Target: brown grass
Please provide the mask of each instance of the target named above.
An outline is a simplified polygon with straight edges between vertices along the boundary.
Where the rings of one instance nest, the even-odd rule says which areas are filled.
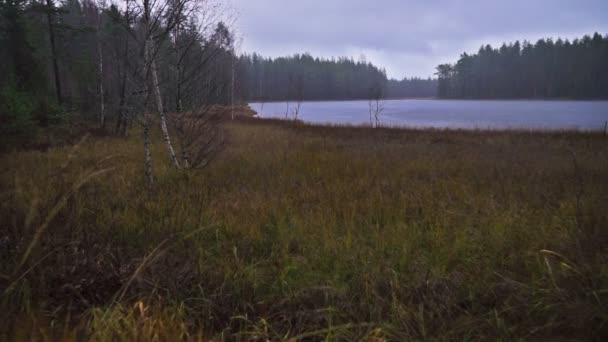
[[[127,139],[107,137],[90,138],[78,147],[57,147],[46,151],[13,152],[0,156],[0,244],[1,340],[24,339],[170,340],[177,339],[255,340],[274,339],[313,340],[423,340],[550,339],[560,337],[599,341],[608,334],[608,229],[608,140],[600,134],[569,132],[506,132],[415,130],[307,126],[274,121],[243,119],[227,125],[229,141],[226,149],[210,168],[192,174],[172,170],[159,140],[154,147],[156,186],[151,192],[144,190],[142,145],[138,136]]]

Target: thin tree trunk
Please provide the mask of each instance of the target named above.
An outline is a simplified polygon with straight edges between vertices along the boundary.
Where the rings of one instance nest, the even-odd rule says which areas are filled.
[[[179,35],[180,25],[179,20],[176,24],[174,41],[176,54],[176,59],[177,63],[176,68],[176,110],[177,114],[180,118],[179,120],[184,120],[181,117],[182,109],[182,66],[181,62],[182,58],[179,47]],[[184,123],[181,123],[177,131],[181,152],[182,156],[182,160],[184,168],[188,169],[190,166],[189,159],[189,154],[185,145]]]
[[[369,117],[370,125],[372,128],[374,127],[373,120],[372,101],[371,98],[368,103],[369,113]]]
[[[123,66],[123,72],[121,82],[120,94],[119,107],[118,117],[116,125],[116,132],[125,136],[127,135],[127,119],[127,114],[125,113],[126,97],[126,89],[127,77],[128,73],[127,71],[129,66],[128,62],[129,54],[129,38],[128,35],[125,39],[125,43],[123,59],[122,68]],[[127,28],[130,26],[130,14],[129,0],[126,0],[126,6],[125,15]]]
[[[147,70],[144,75],[145,79],[145,85],[146,93],[144,109],[143,126],[144,152],[145,156],[144,163],[145,174],[147,186],[150,188],[153,186],[153,169],[151,152],[149,131],[150,127],[150,116],[148,112],[148,106],[150,95],[150,83],[148,82],[149,74]],[[150,57],[148,53],[148,39],[144,43],[144,67],[150,64]]]
[[[177,113],[181,113],[182,111],[182,92],[181,81],[182,83],[181,77],[181,73],[180,66],[178,63],[177,71],[177,75],[176,94],[176,109]]]
[[[186,139],[183,127],[178,130],[178,134],[180,145],[180,146],[182,153],[183,164],[186,169],[190,168],[190,161],[189,154],[185,145],[185,139]]]
[[[143,50],[144,74],[145,96],[143,124],[144,154],[145,154],[144,165],[146,181],[149,188],[153,187],[153,170],[149,131],[150,127],[150,117],[148,109],[148,106],[151,93],[149,78],[149,70],[151,63],[151,56],[149,53],[149,41],[147,38],[144,42]],[[149,29],[150,11],[150,4],[148,0],[144,0],[144,24],[146,29]]]
[[[127,115],[125,111],[126,101],[127,80],[127,76],[128,62],[127,63],[129,45],[128,43],[128,39],[126,39],[123,60],[120,91],[119,101],[118,116],[116,124],[116,133],[125,136],[127,135]]]
[[[149,64],[152,81],[152,85],[156,102],[158,113],[159,113],[161,129],[166,146],[167,146],[170,158],[176,168],[180,168],[180,165],[175,153],[171,140],[169,133],[162,99],[156,67],[155,59],[152,53],[153,47],[153,43],[151,38],[148,38],[148,42],[147,46],[150,64]]]
[[[178,138],[182,155],[182,159],[184,168],[189,169],[189,154],[185,145],[185,140],[184,127],[185,123],[180,123],[182,124],[178,124],[177,135],[178,133]],[[177,96],[176,111],[179,118],[178,120],[188,120],[181,118],[182,113],[181,92],[181,71],[178,65],[178,73]]]
[[[116,123],[116,133],[126,135],[126,117],[124,109],[125,105],[126,89],[126,84],[127,74],[125,69],[121,78],[120,98],[119,100],[118,117]],[[122,127],[122,132],[121,130]]]
[[[174,41],[176,56],[177,65],[176,66],[176,111],[181,114],[182,108],[181,87],[182,83],[181,74],[181,57],[179,46],[179,33],[180,27],[179,16],[176,24],[175,31]]]
[[[63,101],[62,97],[61,86],[56,48],[54,27],[53,22],[53,17],[54,5],[52,0],[46,0],[47,10],[47,18],[48,22],[49,36],[51,48],[51,54],[54,73],[54,79],[55,83],[56,93],[57,100],[59,105],[62,105]]]
[[[153,169],[151,151],[150,147],[149,126],[149,115],[146,110],[144,116],[143,131],[145,158],[144,164],[146,180],[148,187],[152,187],[154,182],[153,175]]]
[[[234,120],[235,118],[234,98],[235,78],[235,60],[234,51],[232,51],[231,56],[231,107],[231,120]]]
[[[101,16],[99,19],[97,29],[97,51],[99,63],[99,85],[100,107],[100,126],[105,129],[105,107],[104,96],[103,73],[103,56],[101,44],[100,30]]]

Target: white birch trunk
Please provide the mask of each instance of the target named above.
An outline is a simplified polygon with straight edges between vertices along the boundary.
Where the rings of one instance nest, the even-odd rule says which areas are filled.
[[[160,119],[160,124],[163,137],[169,153],[170,158],[176,168],[181,168],[172,144],[168,128],[166,121],[166,119],[157,73],[155,60],[152,53],[153,47],[153,43],[151,38],[149,37],[147,47],[148,51],[149,65],[152,81],[152,86]]]
[[[146,104],[144,110],[143,130],[144,148],[145,157],[144,164],[146,181],[148,187],[152,187],[153,183],[153,171],[152,158],[150,146],[149,128],[150,124],[150,120],[147,107],[150,91],[150,86],[148,81],[147,83],[147,71],[146,74],[145,86],[146,90]],[[147,39],[144,43],[144,68],[149,62],[148,47],[148,43]]]

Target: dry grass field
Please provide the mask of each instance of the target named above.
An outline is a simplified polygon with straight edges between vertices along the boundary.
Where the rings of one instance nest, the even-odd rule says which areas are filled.
[[[351,127],[326,127],[242,118],[226,125],[226,147],[207,169],[186,173],[171,169],[159,135],[154,146],[155,187],[148,191],[144,185],[142,144],[138,133],[126,138],[90,136],[78,145],[2,153],[0,162],[0,340],[291,340],[552,340],[557,337],[598,341],[608,336],[608,139],[599,133],[450,131]]]

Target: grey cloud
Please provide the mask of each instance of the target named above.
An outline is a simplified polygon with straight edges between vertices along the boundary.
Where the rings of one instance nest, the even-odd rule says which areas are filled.
[[[571,36],[596,31],[608,33],[608,1],[604,0],[434,0],[418,1],[402,0],[235,0],[237,9],[240,13],[239,25],[245,40],[244,48],[250,52],[255,51],[265,55],[311,51],[328,57],[349,53],[370,52],[379,59],[387,61],[388,74],[399,78],[402,74],[424,76],[432,74],[434,65],[447,61],[473,46],[485,42],[498,43],[503,39],[533,40],[546,36]],[[408,64],[408,57],[417,62]],[[405,58],[398,63],[396,58]],[[378,64],[382,61],[372,60]]]

